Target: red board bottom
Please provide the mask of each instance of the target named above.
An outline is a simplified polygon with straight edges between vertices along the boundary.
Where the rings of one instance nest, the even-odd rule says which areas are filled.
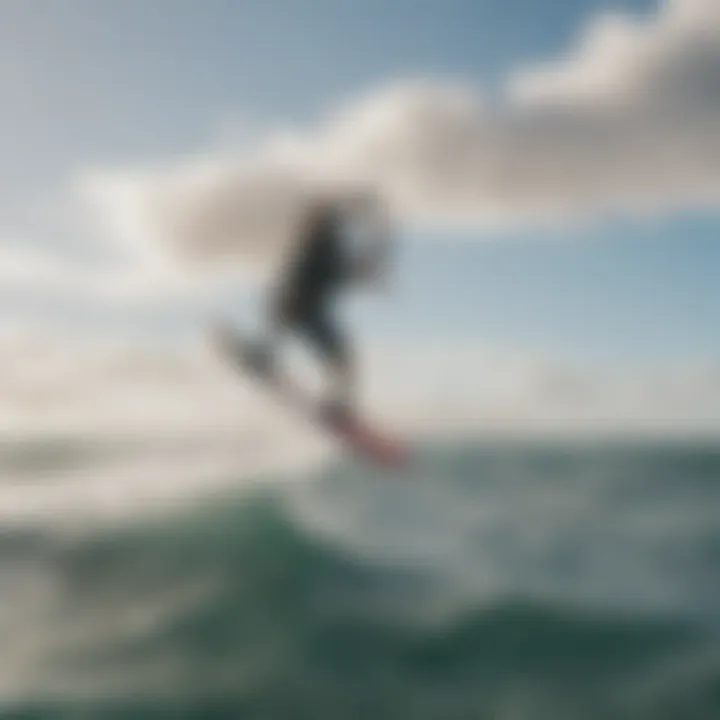
[[[396,441],[357,422],[353,422],[341,427],[333,427],[333,431],[357,453],[367,457],[374,462],[389,467],[399,467],[405,465],[408,459],[408,454],[406,449]]]

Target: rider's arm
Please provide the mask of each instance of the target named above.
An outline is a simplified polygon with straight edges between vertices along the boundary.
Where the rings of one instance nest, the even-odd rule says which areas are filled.
[[[386,215],[378,215],[372,219],[370,232],[362,238],[361,247],[353,259],[351,267],[351,279],[356,282],[373,284],[380,283],[385,279],[389,263],[389,258],[392,247],[392,233],[389,220]]]

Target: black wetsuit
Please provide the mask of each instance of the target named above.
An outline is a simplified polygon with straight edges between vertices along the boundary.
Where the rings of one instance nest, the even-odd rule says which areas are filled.
[[[288,326],[302,335],[328,360],[334,363],[346,361],[348,350],[346,340],[339,331],[330,313],[330,306],[335,295],[349,279],[350,265],[342,239],[342,223],[339,214],[330,210],[325,210],[313,218],[306,227],[296,252],[281,281],[280,295],[284,304],[284,315]]]

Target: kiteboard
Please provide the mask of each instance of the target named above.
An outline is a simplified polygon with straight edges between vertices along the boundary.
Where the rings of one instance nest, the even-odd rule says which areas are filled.
[[[285,404],[323,430],[328,432],[340,441],[352,452],[379,466],[401,468],[408,460],[408,453],[402,443],[356,416],[331,419],[323,410],[322,404],[301,391],[288,375],[277,370],[261,366],[257,361],[256,345],[228,325],[220,324],[213,329],[212,340],[215,347],[233,367],[247,375]]]

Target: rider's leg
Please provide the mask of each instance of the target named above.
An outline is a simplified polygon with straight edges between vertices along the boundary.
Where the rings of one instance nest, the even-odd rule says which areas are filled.
[[[351,413],[355,403],[355,386],[356,382],[354,358],[347,341],[334,322],[324,312],[316,311],[304,317],[298,328],[311,344],[326,364],[330,377],[329,401],[327,408],[334,418],[344,417]]]
[[[258,372],[271,375],[276,369],[276,358],[278,354],[278,348],[283,338],[291,328],[294,322],[290,305],[279,297],[271,296],[264,317],[264,324],[260,331],[259,336],[251,352],[250,361]]]

